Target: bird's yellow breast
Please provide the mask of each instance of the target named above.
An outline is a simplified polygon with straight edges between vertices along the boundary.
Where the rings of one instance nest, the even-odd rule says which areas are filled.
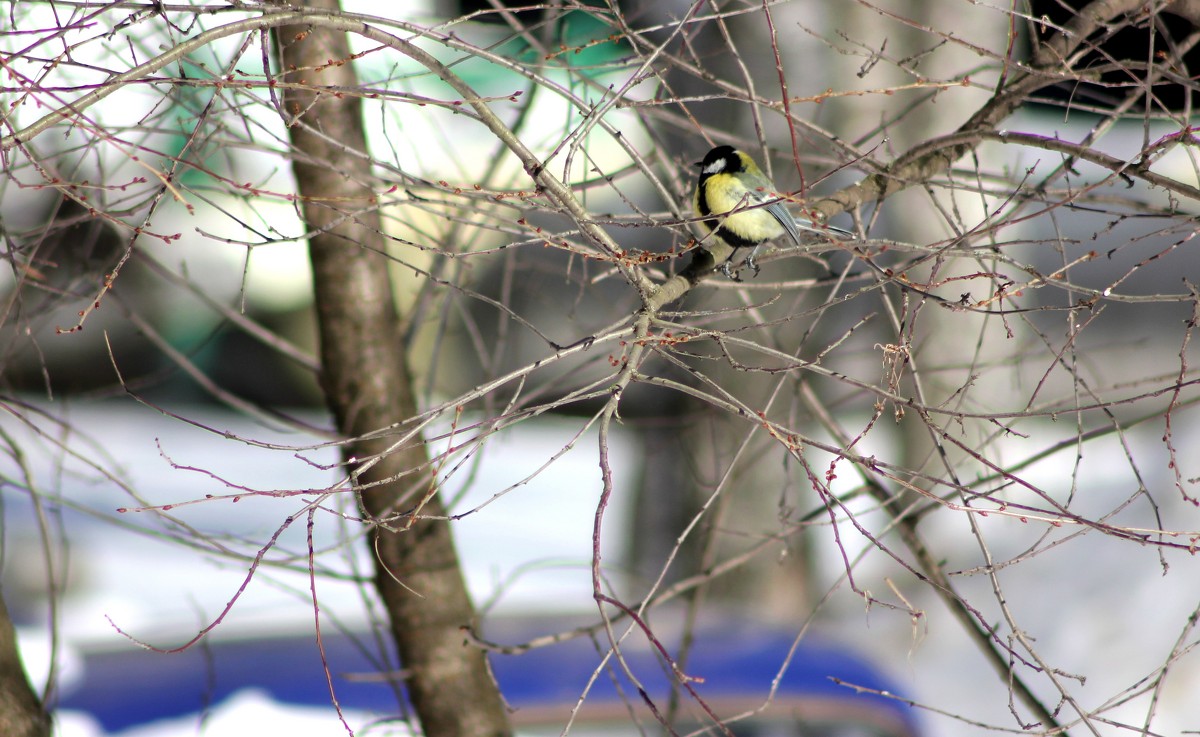
[[[705,182],[704,193],[709,213],[716,217],[712,220],[706,220],[705,224],[710,230],[718,225],[746,241],[761,242],[777,238],[785,232],[784,228],[766,208],[743,209],[762,201],[764,193],[750,191],[733,177],[716,176]],[[701,192],[698,188],[693,203],[697,215],[706,216],[700,206]],[[737,210],[734,214],[723,218],[718,216]]]

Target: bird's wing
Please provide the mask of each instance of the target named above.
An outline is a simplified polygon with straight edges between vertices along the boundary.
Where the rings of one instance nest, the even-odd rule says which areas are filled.
[[[796,244],[800,244],[800,230],[843,240],[856,238],[855,233],[830,225],[819,225],[807,218],[794,218],[784,205],[784,200],[779,199],[778,195],[771,195],[761,192],[754,192],[760,202],[775,200],[764,208],[782,225]]]
[[[779,222],[796,245],[800,245],[800,227],[792,216],[780,201],[776,200],[770,204],[766,205],[765,210]]]
[[[763,208],[780,223],[795,244],[800,245],[800,232],[804,231],[844,240],[856,238],[855,233],[830,225],[818,225],[806,218],[794,218],[779,196],[766,191],[748,190],[750,200],[755,203],[770,202]]]

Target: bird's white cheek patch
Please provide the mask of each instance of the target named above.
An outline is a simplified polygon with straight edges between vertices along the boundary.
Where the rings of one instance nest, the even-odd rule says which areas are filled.
[[[724,159],[718,159],[702,169],[704,174],[709,174],[709,175],[721,172],[725,169],[726,163]]]

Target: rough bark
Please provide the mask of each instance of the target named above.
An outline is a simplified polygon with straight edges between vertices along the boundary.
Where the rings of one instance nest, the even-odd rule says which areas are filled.
[[[413,417],[417,410],[405,356],[381,229],[366,159],[356,153],[366,151],[360,98],[336,91],[355,89],[357,82],[345,34],[306,26],[285,26],[278,29],[277,44],[285,86],[283,101],[293,149],[293,166],[309,236],[320,337],[324,392],[342,434],[351,439],[343,454],[352,470],[368,459],[381,459],[359,476],[363,516],[376,523],[370,534],[376,566],[375,582],[389,615],[410,698],[425,734],[438,737],[485,737],[510,733],[505,709],[481,651],[466,644],[460,628],[472,622],[474,611],[465,587],[448,521],[423,519],[404,530],[408,520],[399,513],[412,508],[430,488],[426,451],[419,442],[395,449],[397,435],[377,432]],[[445,516],[442,503],[436,494],[421,509],[422,518]],[[337,10],[337,0],[323,0],[307,6]]]
[[[15,632],[2,597],[0,600],[0,734],[9,737],[49,737],[51,720],[27,679],[17,647]]]

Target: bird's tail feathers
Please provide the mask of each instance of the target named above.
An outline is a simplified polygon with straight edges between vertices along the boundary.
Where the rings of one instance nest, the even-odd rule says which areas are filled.
[[[815,233],[820,235],[831,236],[844,240],[857,238],[856,234],[850,231],[830,225],[821,225],[813,223],[812,221],[804,218],[795,218],[796,227],[800,230]]]

